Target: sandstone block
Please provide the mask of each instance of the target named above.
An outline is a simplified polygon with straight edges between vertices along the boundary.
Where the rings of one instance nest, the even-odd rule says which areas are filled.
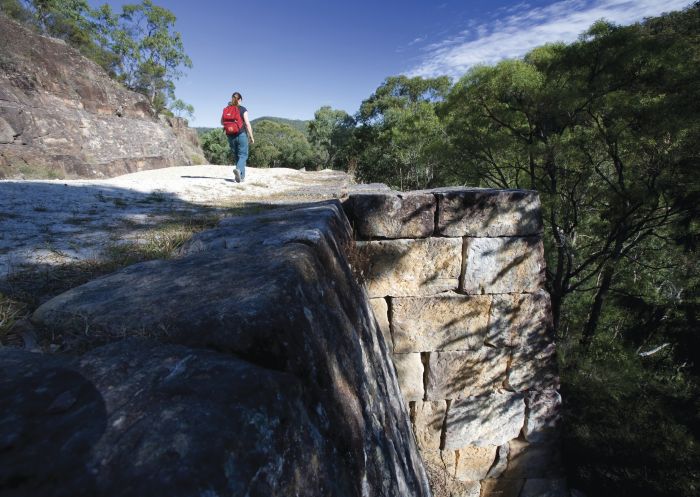
[[[506,471],[508,462],[508,457],[510,450],[509,445],[510,444],[506,442],[498,447],[496,458],[493,465],[490,469],[487,475],[487,478],[498,478]]]
[[[424,238],[432,235],[434,230],[434,218],[436,203],[435,195],[423,193],[408,193],[383,192],[379,193],[366,193],[351,195],[345,205],[346,211],[351,223],[354,227],[356,239],[364,239],[385,238],[389,239],[404,238]]]
[[[455,477],[455,472],[457,461],[457,452],[452,450],[446,451],[432,450],[430,451],[421,451],[432,492],[435,497],[479,497],[481,488],[479,481],[461,481]]]
[[[395,351],[402,352],[450,351],[479,349],[483,346],[489,324],[489,311],[491,304],[491,296],[466,296],[453,294],[430,297],[402,298],[392,298]]]
[[[498,347],[507,347],[524,346],[535,343],[551,342],[553,340],[551,318],[551,306],[549,294],[542,289],[532,294],[510,294],[494,295],[490,312],[489,329],[486,343]]]
[[[458,449],[471,445],[481,446],[500,445],[518,436],[524,423],[525,407],[523,396],[519,394],[507,392],[501,393],[495,392],[490,394],[453,401],[447,414],[446,424],[445,449]]]
[[[539,195],[535,191],[516,190],[469,189],[435,192],[438,202],[438,215],[436,231],[441,235],[452,236],[494,237],[531,235],[541,233],[543,229],[541,216]]]
[[[389,321],[388,306],[386,299],[382,298],[377,298],[373,299],[369,299],[373,312],[377,320],[378,325],[388,350],[391,353],[394,349]]]
[[[526,412],[525,423],[523,429],[523,435],[526,440],[530,442],[543,442],[555,439],[557,435],[557,428],[560,420],[561,396],[555,389],[548,389],[543,391],[530,391],[525,394]]]
[[[511,353],[511,359],[507,374],[506,386],[513,391],[542,390],[550,388],[559,389],[559,381],[556,357],[555,343],[533,343],[514,348]]]
[[[479,395],[487,393],[503,386],[509,355],[508,350],[484,347],[475,351],[445,352],[435,352],[430,354],[428,366],[426,386],[427,399],[431,400],[450,399],[457,399]]]
[[[394,354],[393,358],[398,378],[400,390],[406,402],[422,400],[424,396],[423,374],[424,368],[421,359],[421,353],[410,353],[408,354]]]
[[[459,480],[464,481],[477,481],[485,479],[496,457],[497,447],[493,446],[478,447],[476,446],[468,446],[457,450],[455,477]]]
[[[530,236],[528,237],[491,238],[469,238],[466,242],[465,258],[466,262],[462,286],[464,292],[469,294],[534,293],[542,287],[544,280],[545,261],[541,236]]]
[[[419,448],[423,451],[435,451],[440,449],[441,441],[441,437],[447,406],[447,401],[427,402],[417,401],[411,404],[411,418],[414,432]]]
[[[414,240],[395,240],[360,242],[356,243],[357,259],[362,265],[361,271],[364,275],[369,297],[400,296],[417,296],[432,295],[451,290],[457,289],[461,266],[461,258],[462,240],[450,238],[429,238]]]

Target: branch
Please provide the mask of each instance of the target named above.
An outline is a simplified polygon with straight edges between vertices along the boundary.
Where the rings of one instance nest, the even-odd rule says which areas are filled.
[[[652,355],[662,350],[671,344],[669,343],[665,343],[655,348],[645,352],[640,352],[639,355],[641,357],[647,357]]]

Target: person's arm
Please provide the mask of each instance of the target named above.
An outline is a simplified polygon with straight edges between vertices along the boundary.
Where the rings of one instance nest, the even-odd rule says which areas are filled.
[[[254,138],[251,125],[248,116],[248,111],[245,111],[243,115],[244,122],[246,127],[247,133],[250,139],[251,143],[254,143]]]

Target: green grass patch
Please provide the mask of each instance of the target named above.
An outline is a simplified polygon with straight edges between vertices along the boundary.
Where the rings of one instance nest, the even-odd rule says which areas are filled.
[[[0,293],[0,345],[8,345],[10,340],[9,331],[17,320],[27,317],[29,311],[29,307],[26,302],[9,297],[3,293]]]

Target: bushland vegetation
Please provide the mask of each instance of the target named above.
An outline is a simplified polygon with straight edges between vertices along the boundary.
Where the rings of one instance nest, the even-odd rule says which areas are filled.
[[[700,493],[700,308],[698,258],[700,187],[700,3],[626,27],[598,21],[574,43],[544,45],[517,60],[505,60],[495,65],[474,67],[455,83],[446,77],[426,78],[390,77],[366,100],[352,119],[329,109],[320,109],[309,130],[323,130],[323,138],[312,138],[323,151],[324,165],[346,164],[364,182],[381,181],[401,190],[454,185],[534,189],[540,192],[546,230],[547,282],[557,335],[565,409],[566,457],[572,484],[592,496],[691,496]]]

